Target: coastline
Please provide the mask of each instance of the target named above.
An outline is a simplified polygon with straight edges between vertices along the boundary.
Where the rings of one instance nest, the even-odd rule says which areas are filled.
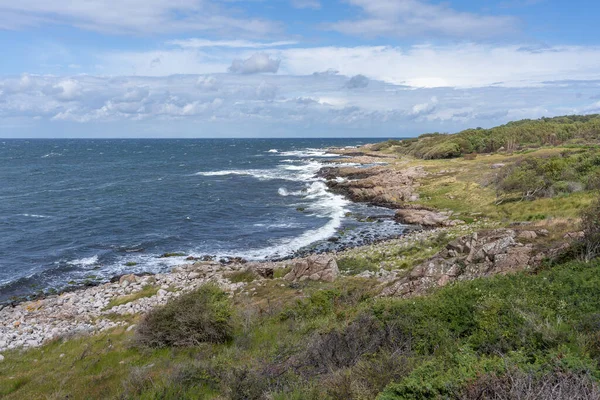
[[[370,280],[379,296],[410,297],[423,295],[433,288],[460,281],[536,268],[545,260],[554,258],[578,236],[570,220],[562,219],[534,222],[506,223],[480,212],[493,200],[493,191],[472,181],[492,172],[499,158],[503,161],[507,156],[489,156],[475,163],[459,159],[449,162],[411,160],[378,154],[373,157],[368,145],[360,149],[329,149],[347,157],[333,160],[318,172],[332,192],[346,196],[351,201],[394,209],[396,222],[422,227],[399,238],[373,242],[369,244],[328,253],[310,254],[276,261],[250,262],[235,258],[232,263],[197,261],[175,267],[171,272],[140,276],[124,275],[114,282],[49,296],[43,299],[19,303],[0,310],[0,352],[8,349],[37,347],[50,340],[80,334],[90,334],[117,328],[132,330],[141,314],[207,282],[216,283],[233,298],[259,302],[265,300],[260,293],[267,288],[281,295],[302,298],[305,294],[297,285],[298,277],[285,278],[300,264],[335,265],[334,277]],[[323,270],[313,276],[299,279],[321,280]],[[253,276],[249,282],[243,279],[245,273]],[[466,178],[456,180],[457,174],[465,174]],[[512,221],[527,221],[516,216]],[[383,159],[390,162],[382,166]]]
[[[400,238],[373,239],[365,245],[349,246],[338,251],[323,252],[312,248],[275,261],[247,261],[234,258],[228,262],[191,260],[187,263],[173,268],[170,272],[153,274],[147,273],[139,275],[129,274],[113,277],[110,282],[68,287],[54,294],[42,294],[32,298],[22,298],[0,306],[0,352],[13,349],[38,347],[54,339],[82,334],[92,334],[124,326],[130,331],[134,326],[126,317],[145,313],[154,307],[162,305],[181,294],[194,289],[208,282],[215,283],[231,295],[244,292],[245,282],[232,282],[228,275],[247,270],[260,271],[266,269],[272,271],[289,269],[291,265],[317,254],[333,257],[341,256],[348,251],[357,252],[386,242],[407,243],[426,240],[438,231],[422,231],[409,226]],[[329,161],[332,165],[353,163],[359,166],[345,167],[351,170],[364,171],[366,166],[371,166],[376,158],[356,154],[352,149],[326,149],[345,157]],[[331,167],[325,166],[318,171],[316,176],[326,179],[328,188],[334,193],[349,197],[349,201],[365,203],[381,207],[392,208],[387,205],[350,197],[352,193],[343,193],[330,183],[347,177],[331,175]],[[397,274],[393,273],[378,277],[385,281],[395,278]],[[386,167],[379,164],[377,168]]]

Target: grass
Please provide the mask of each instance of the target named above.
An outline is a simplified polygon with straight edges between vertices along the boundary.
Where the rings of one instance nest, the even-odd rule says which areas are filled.
[[[140,291],[124,296],[116,298],[110,300],[109,304],[106,306],[104,310],[109,310],[120,305],[127,304],[142,298],[152,297],[158,292],[159,288],[158,286],[150,285],[146,285]]]
[[[242,283],[240,282],[248,283],[252,282],[257,279],[258,279],[258,275],[253,271],[249,269],[232,272],[225,275],[226,278],[233,283]]]
[[[338,255],[338,266],[341,272],[348,275],[357,275],[364,271],[371,271],[375,272],[383,269],[388,271],[397,270],[409,271],[415,266],[426,260],[442,249],[445,246],[454,238],[465,234],[467,232],[461,227],[454,227],[432,235],[426,239],[417,241],[408,242],[403,239],[395,241],[389,241],[358,248],[346,250]]]
[[[225,301],[234,321],[224,340],[210,342],[199,340],[191,347],[181,348],[163,343],[164,348],[141,346],[134,339],[134,333],[121,328],[93,336],[56,340],[38,349],[4,352],[5,361],[0,364],[0,397],[11,399],[106,398],[177,399],[303,399],[335,400],[452,398],[506,389],[506,382],[521,382],[516,397],[532,398],[528,388],[539,388],[543,381],[600,396],[600,259],[590,263],[572,262],[549,264],[527,272],[457,283],[434,291],[426,297],[409,299],[377,298],[383,287],[377,280],[355,277],[363,271],[395,270],[400,276],[441,249],[454,238],[482,228],[508,225],[515,221],[529,221],[529,225],[515,229],[549,229],[548,235],[535,241],[535,247],[549,247],[561,240],[565,232],[576,230],[577,216],[593,199],[592,191],[527,201],[507,201],[496,206],[496,194],[489,184],[496,174],[490,164],[511,162],[524,157],[547,157],[562,150],[545,148],[513,155],[497,154],[447,160],[398,160],[392,169],[421,164],[431,174],[419,183],[420,204],[449,211],[470,224],[423,235],[424,240],[383,242],[338,253],[338,264],[342,274],[336,282],[288,282],[282,279],[290,269],[276,269],[274,279],[258,280],[252,271],[237,271],[228,276],[230,281],[247,283]],[[110,301],[110,308],[156,294],[158,287],[146,286],[142,291]],[[174,302],[169,305],[195,317],[208,309],[202,304],[190,314],[190,308]],[[139,317],[108,315],[109,319],[141,324]],[[181,319],[169,315],[169,327],[179,329]]]
[[[5,362],[0,363],[0,393],[6,399],[73,398],[221,398],[234,399],[239,392],[254,400],[266,394],[275,399],[351,399],[376,398],[389,399],[455,397],[492,374],[500,378],[514,368],[521,374],[552,374],[599,379],[600,339],[600,262],[585,264],[573,262],[528,273],[459,283],[436,291],[431,296],[407,300],[375,298],[379,288],[376,281],[349,277],[330,284],[314,282],[302,287],[279,287],[281,280],[273,280],[261,295],[284,295],[288,300],[268,313],[257,312],[256,303],[247,303],[239,293],[233,300],[238,314],[249,313],[236,328],[232,341],[220,344],[205,343],[191,348],[140,349],[132,345],[133,333],[120,328],[99,335],[54,341],[38,349],[5,352]]]
[[[429,175],[421,180],[418,189],[420,197],[419,204],[441,210],[454,212],[454,217],[469,223],[487,219],[493,221],[507,222],[520,221],[533,221],[541,219],[566,218],[576,218],[583,208],[590,204],[595,195],[593,191],[586,191],[557,196],[552,198],[542,198],[529,201],[505,201],[500,204],[496,204],[500,198],[492,183],[496,178],[497,170],[491,169],[491,165],[500,163],[508,165],[526,157],[538,158],[551,157],[559,154],[565,149],[559,148],[543,148],[531,152],[526,155],[493,154],[466,161],[461,158],[446,160],[426,160],[402,159],[398,161],[397,169],[415,165],[423,166]]]

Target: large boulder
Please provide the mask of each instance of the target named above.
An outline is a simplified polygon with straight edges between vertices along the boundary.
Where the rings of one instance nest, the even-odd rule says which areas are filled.
[[[533,254],[533,244],[524,245],[515,240],[517,234],[514,230],[506,229],[498,229],[487,231],[478,232],[457,239],[448,244],[444,249],[425,262],[417,266],[407,275],[385,289],[381,295],[388,296],[409,297],[423,294],[431,288],[444,286],[454,281],[471,280],[476,278],[499,274],[505,274],[525,269],[540,262],[542,258]]]
[[[333,282],[339,274],[339,270],[335,258],[328,255],[314,255],[303,259],[296,260],[292,266],[292,270],[283,278],[289,281],[302,281],[307,280]]]

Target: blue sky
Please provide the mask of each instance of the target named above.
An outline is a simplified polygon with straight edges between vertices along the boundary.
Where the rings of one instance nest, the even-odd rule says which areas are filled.
[[[410,136],[431,131],[451,132],[469,127],[495,125],[516,119],[600,111],[600,26],[596,22],[600,4],[591,1],[523,0],[276,0],[120,0],[74,0],[70,2],[50,2],[46,0],[0,0],[0,137],[181,137]]]

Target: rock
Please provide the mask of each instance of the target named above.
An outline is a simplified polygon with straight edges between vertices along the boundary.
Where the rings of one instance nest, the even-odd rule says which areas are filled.
[[[159,289],[157,293],[158,297],[163,297],[168,293],[167,291],[163,289]]]
[[[309,279],[314,281],[319,280],[329,282],[333,282],[339,274],[339,270],[336,261],[332,256],[323,254],[310,256],[304,259],[296,260],[292,266],[292,270],[283,278],[289,281],[303,281]]]
[[[450,220],[448,215],[445,215],[439,212],[424,209],[404,208],[396,211],[395,220],[401,223],[412,225],[420,225],[426,227],[445,227],[454,226],[465,222],[462,221]]]
[[[345,167],[333,168],[323,168],[318,175],[327,179],[327,184],[331,191],[344,195],[356,202],[367,202],[376,205],[384,205],[396,204],[400,201],[415,201],[415,194],[418,184],[417,180],[427,175],[422,167],[410,167],[403,170],[397,170],[379,166],[364,168]]]
[[[448,244],[447,247],[422,264],[416,266],[409,275],[401,278],[382,292],[382,296],[390,296],[409,297],[421,295],[434,287],[444,286],[452,282],[460,280],[471,280],[476,278],[499,274],[505,274],[525,269],[540,262],[544,258],[533,253],[533,244],[523,245],[515,240],[517,234],[514,230],[506,229],[493,230],[477,232],[457,239]]]
[[[563,239],[579,239],[584,237],[585,235],[583,231],[578,231],[580,232],[570,232],[564,235]]]
[[[4,361],[5,357],[1,354],[0,355],[0,362]]]
[[[133,324],[129,326],[126,330],[126,332],[130,332],[131,330],[135,329],[136,325],[137,324]]]
[[[246,269],[251,270],[255,272],[263,278],[268,279],[274,279],[274,271],[275,267],[273,263],[268,263],[250,262],[245,265]]]
[[[132,283],[136,283],[136,276],[132,274],[127,274],[129,275],[124,275],[119,278],[119,284],[123,287],[125,287]],[[127,282],[128,283],[124,285],[125,282]]]
[[[549,231],[546,229],[541,229],[537,231],[537,233],[539,236],[543,236],[545,237],[549,235]]]
[[[533,231],[522,231],[518,234],[518,238],[530,240],[536,239],[537,237],[537,233]]]
[[[502,163],[496,163],[491,165],[491,169],[498,169],[502,168],[506,166],[506,164]]]

